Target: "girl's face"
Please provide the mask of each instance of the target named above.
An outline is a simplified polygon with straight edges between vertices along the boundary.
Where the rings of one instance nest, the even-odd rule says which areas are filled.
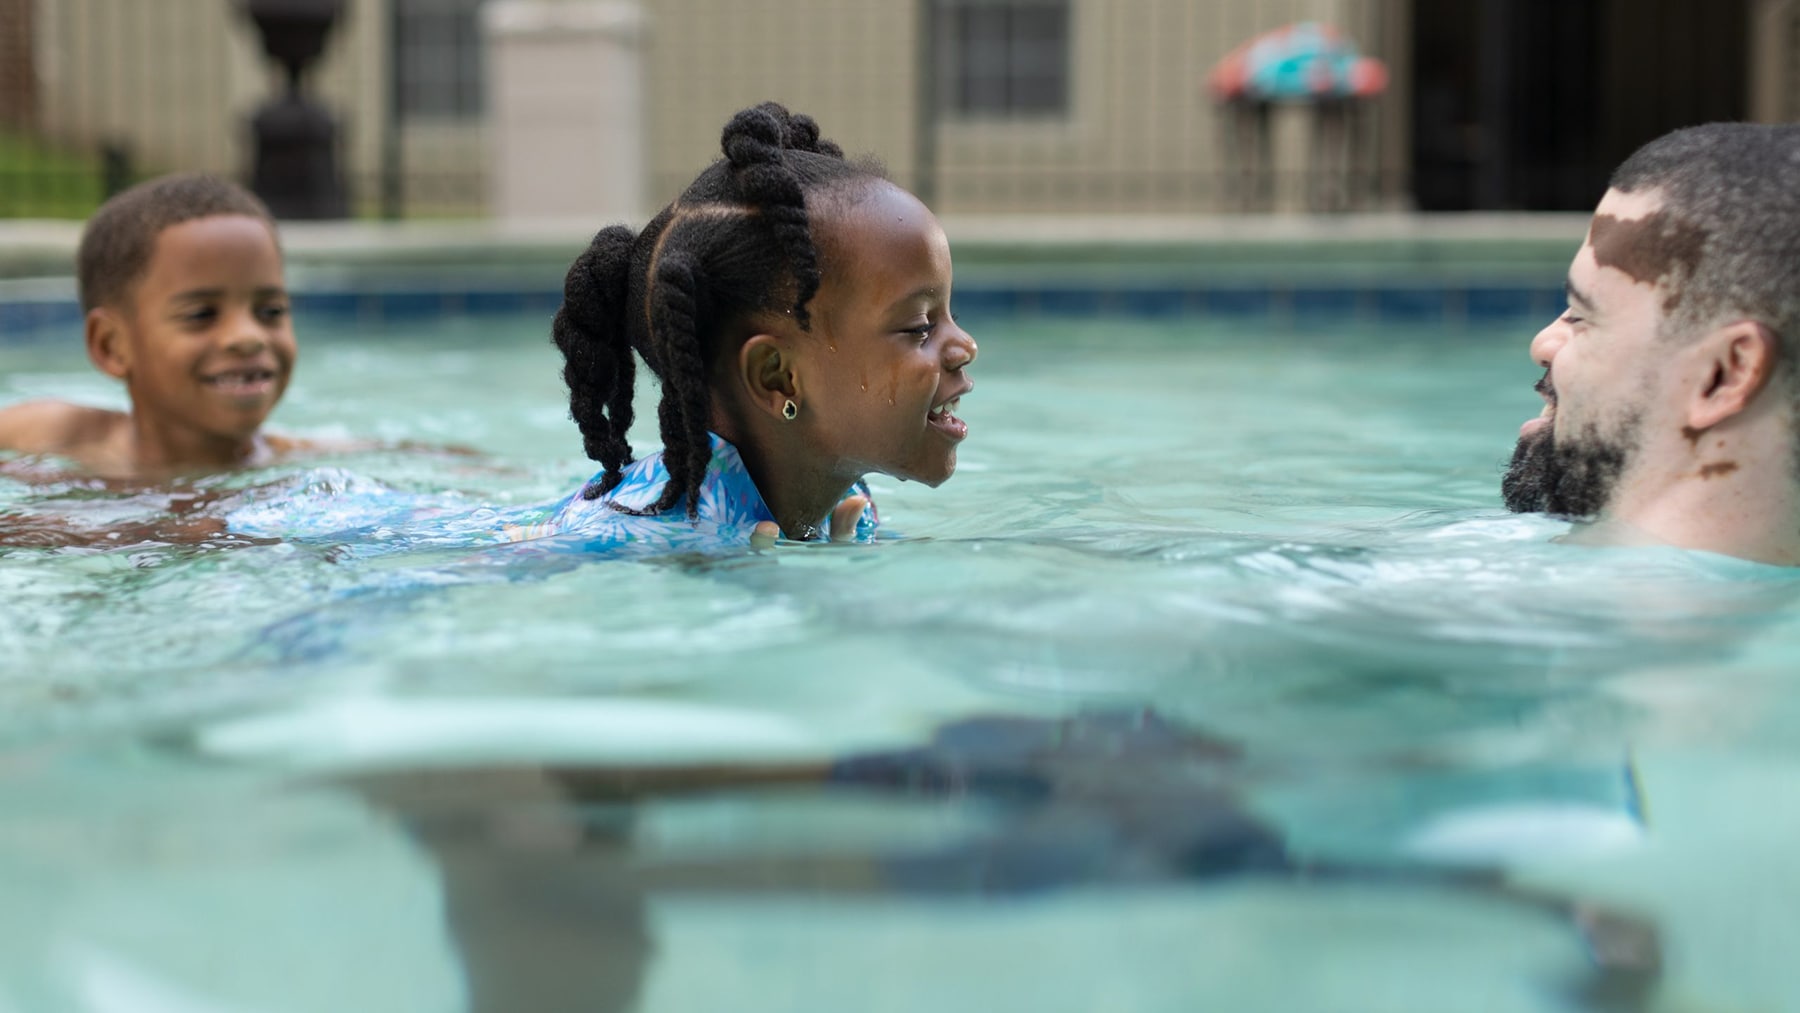
[[[817,221],[824,281],[811,303],[812,327],[805,349],[799,420],[812,442],[850,473],[876,472],[937,487],[955,471],[957,447],[967,434],[967,425],[955,415],[960,397],[974,387],[964,369],[976,359],[977,344],[951,317],[951,261],[947,240],[933,215],[912,194],[882,180]]]

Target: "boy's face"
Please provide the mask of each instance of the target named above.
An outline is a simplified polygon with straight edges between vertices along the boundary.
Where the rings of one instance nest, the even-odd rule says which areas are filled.
[[[269,227],[256,217],[217,214],[167,227],[156,239],[148,268],[129,294],[127,305],[97,309],[95,314],[112,314],[97,341],[90,321],[90,352],[102,369],[126,381],[136,419],[173,437],[204,440],[243,440],[252,437],[283,395],[297,355],[284,282],[282,258]]]

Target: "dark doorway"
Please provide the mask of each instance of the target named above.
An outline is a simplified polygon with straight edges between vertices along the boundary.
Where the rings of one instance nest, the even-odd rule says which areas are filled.
[[[1614,167],[1640,145],[1677,126],[1744,118],[1747,112],[1749,0],[1428,0],[1414,4],[1413,168],[1415,197],[1421,210],[1589,210],[1596,204]]]

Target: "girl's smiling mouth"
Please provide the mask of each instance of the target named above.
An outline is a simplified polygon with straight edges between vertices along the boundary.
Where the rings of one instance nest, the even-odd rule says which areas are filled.
[[[954,441],[961,441],[967,437],[967,424],[954,414],[960,403],[961,393],[931,408],[927,416],[927,424]]]

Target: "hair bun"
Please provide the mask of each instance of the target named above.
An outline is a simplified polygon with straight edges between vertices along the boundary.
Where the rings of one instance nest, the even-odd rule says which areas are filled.
[[[843,157],[842,149],[833,142],[821,138],[819,124],[811,117],[804,114],[795,114],[790,117],[788,125],[788,147],[797,150],[839,158]]]
[[[753,165],[779,162],[781,151],[785,144],[787,132],[786,125],[790,118],[786,109],[778,104],[770,102],[738,112],[723,130],[721,141],[723,151],[734,169],[740,169]]]

